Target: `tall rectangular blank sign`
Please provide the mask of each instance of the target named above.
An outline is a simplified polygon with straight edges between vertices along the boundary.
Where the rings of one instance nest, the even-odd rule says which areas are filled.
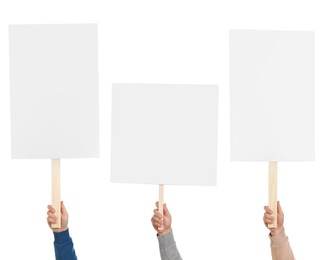
[[[314,160],[314,32],[273,31],[263,31],[231,30],[230,35],[230,82],[231,142],[231,159],[235,161],[269,161],[269,205],[276,217],[277,211],[277,161],[307,161]],[[277,226],[276,219],[274,223],[268,226],[272,228]]]
[[[98,78],[97,45],[97,24],[77,24],[73,25],[9,25],[10,57],[11,114],[12,158],[66,158],[97,157],[99,153],[98,106]]]
[[[98,92],[98,83],[97,24],[69,24],[67,25],[9,25],[10,66],[11,108],[11,132],[12,158],[39,159],[52,159],[52,204],[56,210],[56,214],[60,213],[60,158],[99,157]],[[58,223],[51,227],[60,228],[60,217]]]
[[[230,35],[230,82],[231,138],[231,159],[235,161],[297,161],[314,159],[314,34],[309,32],[231,30]]]
[[[214,85],[178,85],[156,84],[113,84],[112,123],[112,177],[112,182],[167,184],[190,185],[215,185],[216,179],[217,133],[217,116],[218,88]]]

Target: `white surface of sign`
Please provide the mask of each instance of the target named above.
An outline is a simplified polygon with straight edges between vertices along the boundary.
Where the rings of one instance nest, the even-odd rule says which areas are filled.
[[[72,25],[9,25],[10,53],[11,117],[12,158],[64,158],[99,157],[98,94],[98,61],[97,24],[74,24]]]
[[[218,87],[214,85],[163,85],[151,84],[113,84],[112,123],[112,182],[166,184],[189,185],[215,185],[216,181],[217,151],[217,123]]]
[[[266,31],[230,30],[230,85],[231,127],[231,159],[235,161],[289,161],[314,160],[314,32]]]

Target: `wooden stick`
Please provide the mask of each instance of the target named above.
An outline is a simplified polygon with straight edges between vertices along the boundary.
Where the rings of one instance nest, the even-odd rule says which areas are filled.
[[[268,224],[268,227],[271,228],[276,228],[277,226],[277,163],[276,161],[273,161],[269,162],[269,206],[272,211],[273,211],[273,215],[274,219],[275,219],[273,224]]]
[[[57,222],[56,224],[52,224],[52,228],[61,228],[61,215],[60,196],[60,159],[52,159],[52,206],[53,206],[55,210],[55,214],[57,217]]]
[[[159,186],[159,212],[161,215],[165,215],[163,213],[164,195],[164,186],[165,185],[161,184]],[[158,228],[159,231],[162,231],[163,229],[163,227]]]

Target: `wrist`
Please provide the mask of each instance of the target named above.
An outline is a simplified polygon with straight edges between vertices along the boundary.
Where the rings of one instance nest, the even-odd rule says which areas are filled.
[[[282,225],[281,227],[274,229],[272,229],[270,233],[272,237],[275,236],[280,233],[284,231],[284,227]]]
[[[167,228],[161,231],[158,230],[158,236],[162,236],[167,234],[168,233],[172,231],[171,227]]]
[[[65,231],[69,228],[67,227],[63,227],[65,228],[56,229],[52,229],[54,233],[60,233]]]

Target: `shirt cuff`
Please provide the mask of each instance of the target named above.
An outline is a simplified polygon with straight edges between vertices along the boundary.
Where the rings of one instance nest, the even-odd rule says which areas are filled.
[[[175,245],[175,241],[174,239],[173,232],[171,231],[164,235],[158,236],[157,236],[159,243],[160,248],[162,248],[166,249],[170,247]]]
[[[70,240],[71,239],[69,233],[69,229],[66,230],[61,232],[53,232],[55,240],[54,242],[59,243],[59,244],[64,243]]]

